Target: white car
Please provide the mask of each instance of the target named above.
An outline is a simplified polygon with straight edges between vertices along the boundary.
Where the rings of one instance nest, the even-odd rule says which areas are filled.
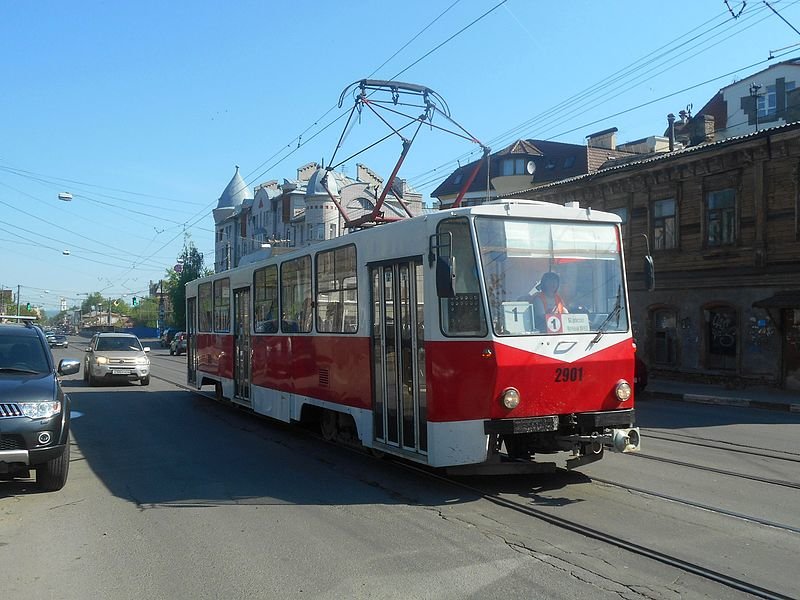
[[[84,363],[84,380],[91,385],[99,385],[103,382],[107,382],[124,380],[131,381],[140,381],[144,387],[150,384],[150,361],[147,355],[151,348],[142,346],[136,335],[120,333],[99,333],[94,336],[86,350],[86,357]]]

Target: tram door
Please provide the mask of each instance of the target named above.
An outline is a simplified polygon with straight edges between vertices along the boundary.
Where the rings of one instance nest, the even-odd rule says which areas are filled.
[[[250,314],[250,296],[248,288],[234,290],[234,321],[233,325],[234,337],[234,400],[247,405],[251,405],[250,394],[250,363],[251,357]]]
[[[196,323],[197,316],[196,297],[188,298],[186,319],[187,323],[187,379],[188,383],[196,385],[197,356],[196,335],[197,328]]]
[[[372,355],[374,379],[373,407],[375,441],[420,454],[427,454],[427,408],[423,309],[424,303],[423,270],[421,261],[412,260],[370,267],[372,319]]]

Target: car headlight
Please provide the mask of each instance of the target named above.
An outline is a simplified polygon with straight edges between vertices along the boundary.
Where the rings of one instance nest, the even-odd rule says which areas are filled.
[[[61,412],[61,401],[51,401],[49,402],[27,402],[17,403],[23,415],[32,419],[42,419],[51,417]]]
[[[149,359],[145,356],[141,356],[136,358],[136,364],[141,365],[145,365],[149,364]]]
[[[96,356],[95,359],[96,364],[106,364],[109,362],[108,361],[107,357],[101,356]]]

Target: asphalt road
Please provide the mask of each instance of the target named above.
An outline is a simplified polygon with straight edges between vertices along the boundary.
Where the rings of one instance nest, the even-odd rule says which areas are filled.
[[[744,598],[744,594],[498,505],[482,495],[352,450],[326,444],[300,429],[258,418],[177,387],[185,378],[185,356],[173,357],[156,345],[152,348],[153,380],[147,388],[134,384],[89,388],[78,373],[63,382],[73,401],[71,473],[66,487],[58,493],[38,493],[30,481],[0,482],[0,560],[7,566],[1,589],[8,598],[592,598]],[[459,480],[521,505],[589,525],[614,537],[644,545],[797,598],[796,568],[800,554],[800,456],[797,444],[800,415],[652,400],[636,407],[644,438],[643,456],[611,455],[574,473],[531,477],[477,478]],[[70,349],[53,351],[56,357],[82,356],[84,343],[72,337]]]

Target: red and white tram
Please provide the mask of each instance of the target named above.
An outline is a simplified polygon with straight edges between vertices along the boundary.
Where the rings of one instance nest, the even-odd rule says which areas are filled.
[[[565,451],[569,468],[599,459],[605,446],[628,452],[639,449],[639,434],[634,425],[634,345],[630,325],[619,219],[616,215],[569,206],[514,200],[443,211],[356,232],[187,283],[188,381],[196,389],[214,384],[217,396],[284,422],[318,420],[326,437],[350,437],[364,446],[432,466],[472,472],[506,472],[534,470],[540,457]],[[557,273],[562,312],[537,310],[536,287],[546,273]]]

